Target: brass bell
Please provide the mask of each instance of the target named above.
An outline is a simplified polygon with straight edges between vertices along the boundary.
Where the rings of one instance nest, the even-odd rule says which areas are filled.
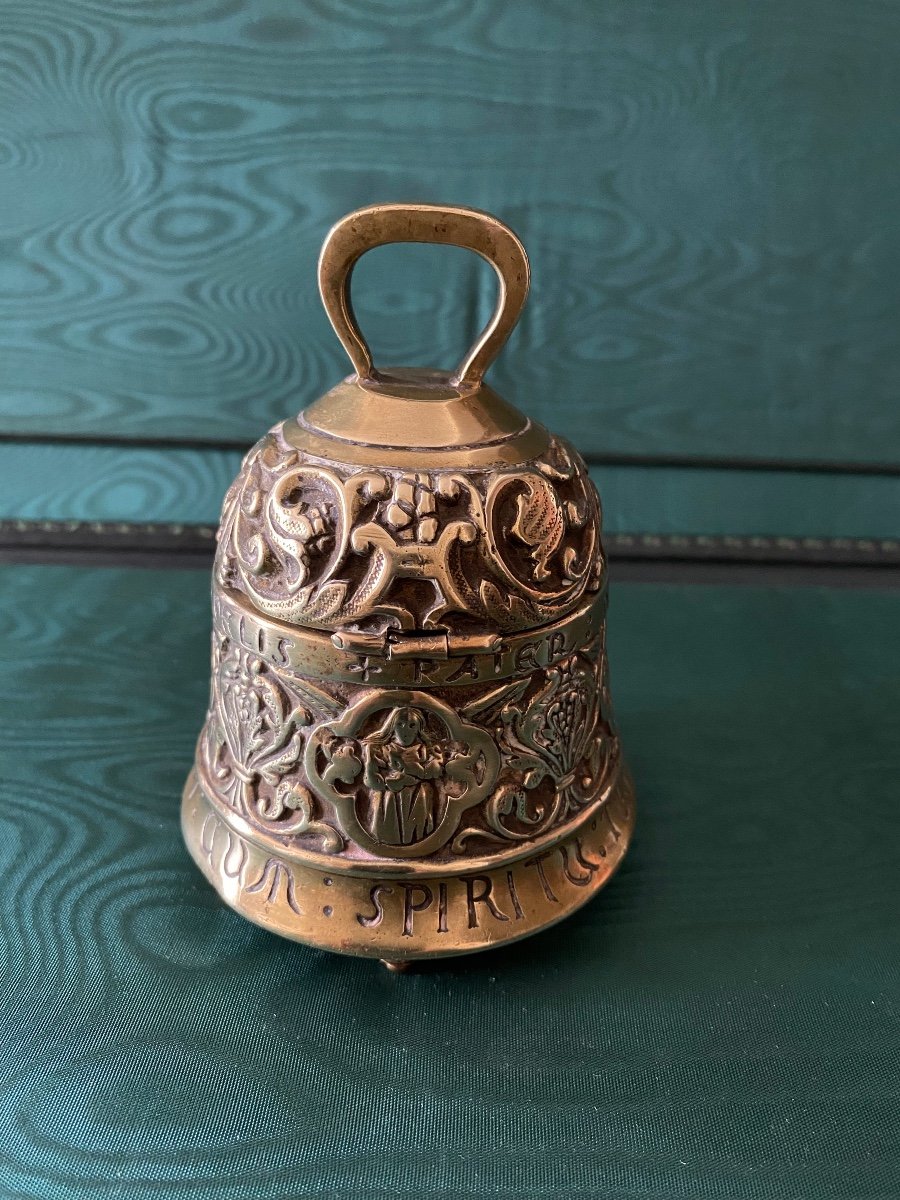
[[[576,450],[504,401],[482,379],[521,314],[529,286],[529,263],[519,238],[495,217],[467,208],[386,203],[349,214],[329,231],[319,261],[319,286],[327,314],[356,371],[300,414],[277,425],[251,449],[224,501],[214,574],[211,701],[183,799],[183,831],[191,855],[224,900],[245,917],[288,938],[401,966],[412,960],[485,949],[535,933],[578,909],[606,883],[624,856],[634,823],[634,794],[612,715],[605,646],[606,582],[599,497]],[[375,367],[350,305],[349,278],[359,256],[375,246],[399,241],[466,246],[490,262],[500,280],[498,304],[490,322],[456,371]]]

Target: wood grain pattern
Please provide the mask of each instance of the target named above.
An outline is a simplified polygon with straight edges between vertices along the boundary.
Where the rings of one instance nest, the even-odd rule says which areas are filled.
[[[0,428],[28,432],[253,438],[333,383],[346,369],[314,293],[314,259],[327,226],[350,207],[380,199],[439,199],[494,209],[520,231],[534,259],[534,299],[493,380],[509,397],[595,451],[900,461],[900,371],[894,345],[900,288],[900,202],[897,46],[900,9],[882,0],[724,5],[708,0],[675,8],[648,0],[429,0],[392,8],[356,0],[172,0],[152,5],[101,0],[4,0],[0,6]],[[359,270],[360,318],[384,360],[453,362],[492,302],[487,272],[460,255],[377,254]]]
[[[898,935],[897,708],[896,647],[900,594],[817,590],[619,586],[612,598],[610,631],[615,701],[640,791],[639,830],[631,856],[604,896],[546,937],[399,979],[373,965],[330,956],[276,939],[220,905],[180,845],[177,801],[208,694],[208,582],[201,572],[0,568],[0,929],[5,947],[0,967],[0,1193],[32,1200],[77,1200],[120,1195],[132,1200],[282,1200],[287,1197],[557,1200],[561,1197],[696,1200],[884,1200],[900,1187],[896,1126]]]
[[[108,521],[217,524],[224,494],[239,469],[241,458],[240,452],[131,448],[33,443],[0,445],[0,517],[34,520]]]
[[[900,530],[900,478],[757,471],[604,466],[590,469],[602,498],[607,533],[762,535],[804,537],[895,538]],[[0,443],[0,519],[76,521],[187,523],[217,525],[223,496],[240,465],[240,452],[104,446]]]

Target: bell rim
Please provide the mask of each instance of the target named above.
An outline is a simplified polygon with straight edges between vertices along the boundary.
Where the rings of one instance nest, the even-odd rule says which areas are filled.
[[[615,806],[618,825],[609,824],[616,831],[613,854],[602,851],[597,878],[577,887],[546,919],[528,920],[523,928],[506,930],[441,946],[433,934],[424,936],[423,944],[405,944],[403,931],[389,940],[358,930],[353,938],[317,935],[308,928],[298,931],[295,922],[278,920],[270,903],[254,907],[241,898],[245,894],[229,884],[236,876],[224,868],[232,846],[230,837],[217,869],[213,864],[214,852],[204,844],[204,833],[211,814],[221,820],[221,814],[211,807],[209,797],[192,767],[184,788],[181,810],[182,836],[191,858],[222,901],[235,913],[262,929],[296,943],[355,958],[405,963],[441,958],[449,958],[501,948],[548,930],[578,911],[598,895],[614,877],[632,845],[636,814],[634,782],[627,765],[621,761],[608,802],[601,807],[600,814]],[[443,878],[466,884],[470,880],[484,878],[484,866],[467,859],[464,865],[447,864]],[[329,885],[329,895],[340,892],[333,863],[325,871],[317,864],[302,863],[304,872]],[[297,864],[283,860],[281,847],[267,858],[265,871],[273,870],[273,886],[278,884],[279,872],[296,869]],[[388,875],[376,869],[357,877],[342,875],[345,880],[373,884],[373,891]],[[529,866],[549,857],[553,850],[564,845],[565,838],[547,852],[527,853],[515,861]],[[578,835],[589,828],[590,813],[574,830],[568,830],[568,844],[579,840]],[[416,876],[388,880],[404,886],[422,886]],[[490,870],[508,872],[510,864],[492,861]],[[585,852],[595,851],[595,846],[588,842]],[[204,807],[196,808],[198,796]],[[546,883],[541,872],[541,880],[546,892]],[[595,818],[595,831],[601,823]]]

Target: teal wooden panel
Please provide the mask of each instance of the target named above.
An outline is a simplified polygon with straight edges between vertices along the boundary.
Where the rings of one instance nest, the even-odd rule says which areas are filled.
[[[534,259],[534,297],[494,381],[509,397],[597,451],[900,461],[900,361],[894,351],[900,280],[899,72],[900,8],[883,0],[665,4],[652,0],[427,0],[389,7],[364,0],[164,0],[150,5],[98,0],[1,0],[0,23],[0,430],[244,440],[319,394],[347,369],[319,306],[313,280],[316,253],[330,221],[358,204],[397,198],[445,199],[494,209],[519,229]],[[453,363],[492,302],[488,270],[458,254],[382,251],[359,270],[359,315],[383,359]]]
[[[497,952],[398,977],[373,964],[334,957],[277,939],[222,906],[181,847],[177,804],[208,695],[208,583],[199,572],[0,567],[0,928],[5,944],[0,966],[0,1195],[31,1200],[295,1200],[314,1198],[449,1200],[886,1200],[900,1193],[897,1115],[900,847],[897,801],[900,743],[896,735],[898,593],[838,590],[619,586],[612,596],[610,642],[615,703],[638,786],[638,836],[621,872],[598,900],[550,933]]]
[[[603,498],[605,529],[617,533],[699,534],[882,538],[896,538],[900,532],[900,477],[810,474],[789,472],[607,466],[590,470]],[[173,449],[145,449],[102,446],[0,443],[0,519],[202,523],[217,524],[223,494],[240,466],[241,452]]]
[[[754,535],[795,537],[878,538],[894,539],[900,536],[900,478],[761,471],[618,467],[592,467],[591,474],[603,499],[605,528],[614,533],[645,532],[665,534]]]
[[[217,523],[224,494],[240,466],[241,452],[38,444],[0,444],[0,519],[158,523]]]

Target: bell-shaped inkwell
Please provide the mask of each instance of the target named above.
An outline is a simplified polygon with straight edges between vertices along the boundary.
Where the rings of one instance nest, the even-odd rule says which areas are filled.
[[[390,964],[486,949],[538,932],[576,910],[604,886],[624,856],[634,823],[634,794],[612,715],[605,644],[607,567],[601,544],[601,507],[583,462],[571,445],[521,414],[483,382],[483,375],[518,320],[530,283],[526,252],[512,231],[488,214],[457,207],[387,204],[352,212],[330,231],[321,253],[319,279],[323,303],[356,372],[305,410],[275,427],[249,452],[223,504],[214,577],[211,701],[183,801],[183,834],[196,863],[230,906],[275,933],[329,950],[381,959]],[[358,257],[374,246],[411,240],[469,247],[492,264],[500,283],[497,309],[479,340],[453,374],[425,369],[376,370],[349,303],[350,274]]]

